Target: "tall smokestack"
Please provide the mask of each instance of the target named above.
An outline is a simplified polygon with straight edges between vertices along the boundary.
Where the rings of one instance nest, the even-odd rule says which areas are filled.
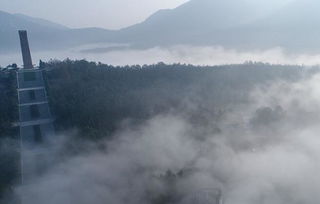
[[[26,30],[19,30],[20,42],[22,54],[24,67],[26,69],[32,69],[33,67],[31,56],[29,45],[28,41],[27,32]]]

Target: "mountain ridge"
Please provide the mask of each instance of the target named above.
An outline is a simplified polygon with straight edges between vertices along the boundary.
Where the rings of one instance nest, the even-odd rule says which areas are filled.
[[[266,49],[276,47],[281,47],[296,51],[320,50],[320,40],[316,37],[320,35],[320,15],[317,14],[320,7],[320,3],[316,0],[296,0],[271,13],[265,11],[261,8],[257,9],[246,0],[192,0],[174,9],[166,9],[160,10],[151,15],[143,22],[118,30],[108,30],[100,28],[94,28],[72,29],[41,19],[23,16],[22,22],[29,22],[24,25],[30,34],[32,42],[36,49],[62,49],[92,43],[117,43],[130,44],[132,48],[145,48],[159,46],[169,46],[183,44],[193,45],[218,46],[235,49]],[[16,34],[13,34],[22,23],[16,22],[18,17],[11,13],[13,29],[7,35],[7,39],[0,39],[0,43],[4,44],[0,50],[5,46],[9,48],[14,46],[17,51],[18,46]],[[5,23],[0,19],[0,25]],[[31,26],[36,24],[35,30]]]
[[[48,20],[36,17],[32,17],[24,14],[18,13],[14,14],[13,15],[26,20],[37,24],[45,26],[50,27],[57,29],[70,29],[70,28],[61,24],[56,23]]]
[[[69,28],[63,25],[43,19],[28,16],[21,14],[11,14],[6,12],[0,11],[0,53],[19,52],[20,48],[19,40],[17,30],[27,30],[29,34],[29,38],[32,43],[30,43],[32,50],[52,50],[69,48],[80,45],[94,43],[105,42],[109,36],[113,33],[113,31],[100,28],[85,28],[75,29]]]

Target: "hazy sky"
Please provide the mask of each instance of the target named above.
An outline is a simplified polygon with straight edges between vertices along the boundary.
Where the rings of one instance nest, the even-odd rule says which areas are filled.
[[[176,7],[189,0],[0,0],[0,10],[12,13],[21,13],[50,20],[72,27],[98,27],[111,28],[113,29],[123,27],[143,21],[147,17],[159,9]]]
[[[0,10],[12,13],[21,13],[32,16],[47,19],[73,28],[86,27],[101,27],[111,29],[117,29],[141,22],[159,9],[174,8],[190,0],[0,0]],[[244,0],[252,3],[252,5],[257,6],[266,10],[272,10],[293,0]]]

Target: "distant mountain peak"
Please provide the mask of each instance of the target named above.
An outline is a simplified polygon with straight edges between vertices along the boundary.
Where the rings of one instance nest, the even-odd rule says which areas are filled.
[[[69,29],[69,28],[63,25],[47,20],[41,18],[33,17],[18,13],[14,14],[13,15],[15,16],[26,20],[37,24],[40,25],[53,28],[58,29]]]
[[[69,29],[68,28],[62,25],[46,20],[39,18],[32,17],[22,14],[13,14],[2,11],[0,11],[0,30],[5,31],[12,31],[22,29],[31,30],[45,30],[45,29],[50,30],[54,30],[61,29],[59,30],[67,29]]]
[[[82,45],[90,43],[122,43],[144,48],[155,46],[168,46],[185,44],[190,45],[221,46],[229,48],[250,49],[262,49],[276,47],[281,47],[298,50],[307,49],[319,49],[320,45],[318,38],[320,35],[320,17],[319,13],[320,5],[320,0],[286,0],[276,2],[276,0],[191,0],[176,8],[160,10],[152,15],[143,22],[117,31],[110,31],[98,28],[76,29],[71,29],[49,21],[18,14],[10,14],[0,11],[0,33],[4,30],[10,30],[11,33],[5,33],[7,38],[0,38],[0,48],[7,50],[9,47],[18,46],[16,37],[13,33],[18,29],[27,29],[33,32],[33,44],[38,43],[38,46],[46,45],[46,47],[66,47]],[[289,3],[285,5],[284,1]]]

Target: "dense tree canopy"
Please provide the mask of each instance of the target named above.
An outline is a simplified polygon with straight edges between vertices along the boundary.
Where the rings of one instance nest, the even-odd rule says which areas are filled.
[[[302,76],[301,66],[275,66],[259,63],[248,63],[240,65],[232,65],[209,67],[202,67],[179,64],[167,65],[160,63],[154,65],[117,67],[85,61],[77,61],[65,60],[64,62],[52,61],[45,64],[49,98],[53,112],[56,118],[56,125],[59,130],[74,128],[79,129],[82,136],[91,139],[97,139],[109,136],[125,120],[131,119],[138,122],[156,114],[170,111],[183,112],[178,110],[189,108],[190,102],[201,104],[203,113],[217,114],[231,104],[241,103],[247,100],[247,93],[259,83],[265,83],[271,80],[277,79],[294,80]],[[200,117],[198,108],[197,110],[190,116]]]
[[[247,102],[250,91],[258,85],[268,83],[277,80],[295,81],[317,69],[305,69],[299,66],[274,65],[249,62],[241,65],[209,66],[204,67],[180,64],[167,65],[163,63],[151,65],[117,67],[83,60],[77,61],[67,60],[63,61],[51,61],[46,63],[41,61],[41,68],[44,72],[50,106],[55,119],[55,125],[58,132],[74,129],[78,130],[77,139],[95,141],[111,137],[113,133],[125,123],[138,124],[155,115],[171,112],[183,116],[197,125],[207,125],[213,119],[218,121],[229,108]],[[17,176],[17,149],[12,141],[17,133],[12,126],[13,122],[17,121],[17,101],[15,81],[15,69],[1,69],[0,76],[0,196],[11,187]],[[155,200],[171,200],[170,196],[164,197]]]

